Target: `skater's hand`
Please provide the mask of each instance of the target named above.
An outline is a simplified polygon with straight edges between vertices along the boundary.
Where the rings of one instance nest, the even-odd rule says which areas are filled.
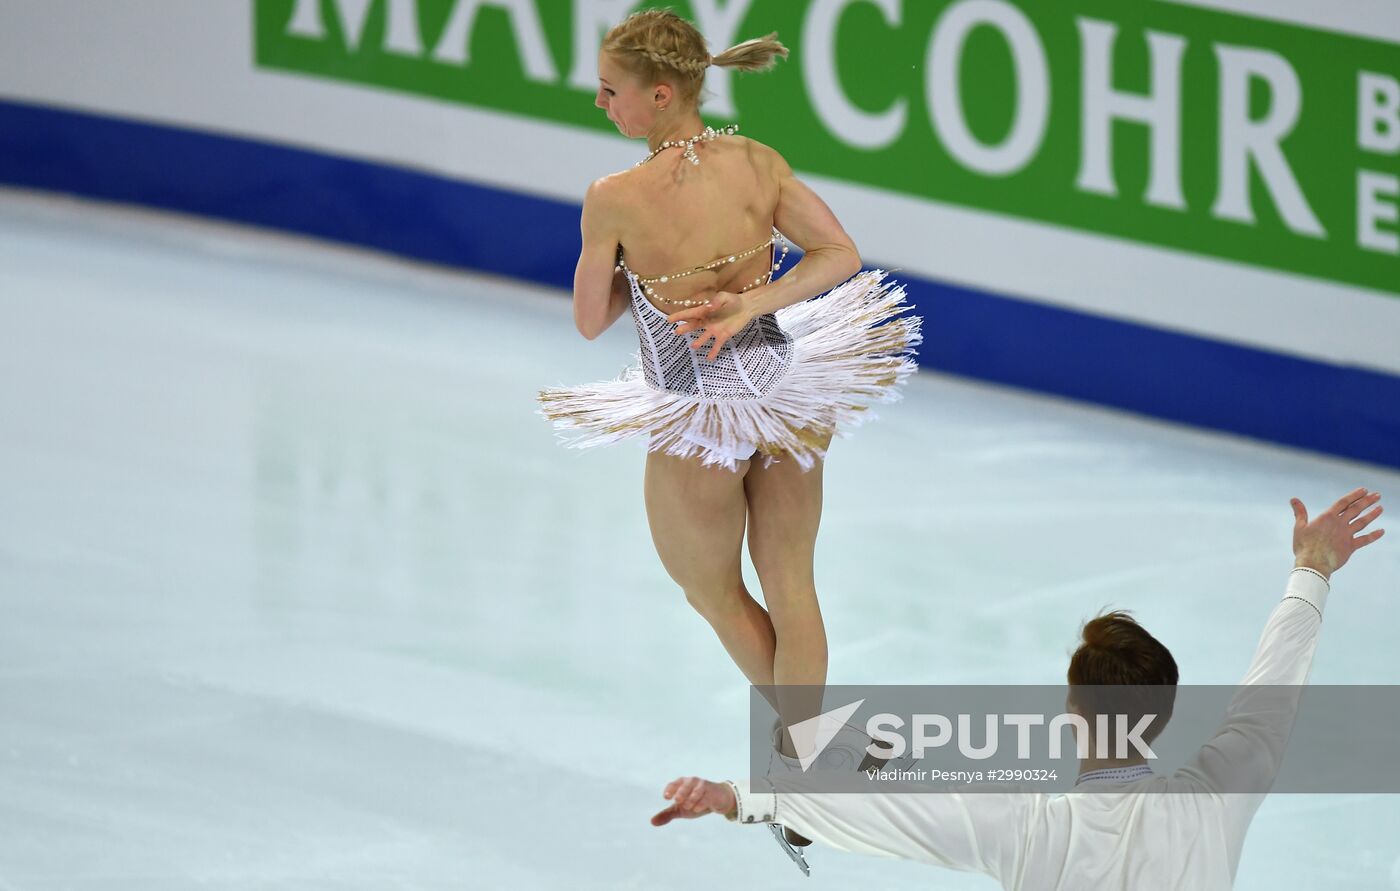
[[[1364,488],[1358,488],[1340,499],[1310,523],[1306,508],[1298,498],[1290,500],[1295,516],[1293,546],[1296,567],[1307,567],[1328,576],[1344,565],[1352,554],[1382,537],[1384,530],[1380,529],[1364,535],[1360,533],[1383,512],[1383,508],[1378,503],[1381,497],[1380,493],[1373,493]]]
[[[691,342],[691,348],[698,351],[705,349],[707,344],[714,341],[708,359],[713,362],[717,357],[723,344],[733,337],[753,319],[749,303],[743,296],[736,293],[717,291],[702,305],[685,309],[669,315],[667,320],[676,324],[676,332],[682,336],[698,330],[701,334]]]
[[[728,814],[738,808],[733,790],[727,784],[711,782],[698,777],[687,777],[674,780],[665,787],[663,797],[674,802],[671,806],[653,816],[650,823],[654,826],[663,826],[677,818],[696,818],[711,813]]]

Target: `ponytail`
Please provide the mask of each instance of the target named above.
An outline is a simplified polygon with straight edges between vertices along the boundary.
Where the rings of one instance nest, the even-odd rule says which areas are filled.
[[[779,57],[786,59],[789,54],[788,48],[776,39],[777,33],[773,32],[763,37],[744,41],[711,58],[710,64],[720,67],[733,68],[745,71],[765,71],[774,68]]]

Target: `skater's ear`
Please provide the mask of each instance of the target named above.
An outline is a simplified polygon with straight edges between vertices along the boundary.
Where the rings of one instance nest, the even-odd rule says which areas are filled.
[[[671,105],[675,98],[675,89],[669,84],[662,82],[654,85],[652,92],[652,101],[657,111],[664,111]]]

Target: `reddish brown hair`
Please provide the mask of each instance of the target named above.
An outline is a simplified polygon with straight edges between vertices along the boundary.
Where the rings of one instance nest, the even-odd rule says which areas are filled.
[[[1102,713],[1127,713],[1131,727],[1145,714],[1158,715],[1143,737],[1149,743],[1161,733],[1171,716],[1179,674],[1175,661],[1168,649],[1147,631],[1127,612],[1113,611],[1096,617],[1083,626],[1081,643],[1071,658],[1067,676],[1073,699],[1087,717]],[[1104,689],[1125,686],[1122,690]]]

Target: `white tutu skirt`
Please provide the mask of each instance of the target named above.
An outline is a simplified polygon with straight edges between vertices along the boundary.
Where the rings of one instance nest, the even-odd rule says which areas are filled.
[[[585,385],[540,390],[538,413],[552,422],[563,445],[582,449],[646,436],[649,450],[737,470],[737,462],[760,455],[766,466],[789,455],[806,472],[824,457],[829,436],[843,435],[876,415],[869,409],[875,403],[893,403],[902,398],[901,387],[918,368],[911,354],[922,341],[920,317],[908,313],[903,286],[890,280],[882,270],[861,273],[823,295],[778,310],[773,315],[792,343],[791,360],[785,372],[763,395],[750,398],[710,398],[660,389],[647,382],[639,353],[618,378]]]

